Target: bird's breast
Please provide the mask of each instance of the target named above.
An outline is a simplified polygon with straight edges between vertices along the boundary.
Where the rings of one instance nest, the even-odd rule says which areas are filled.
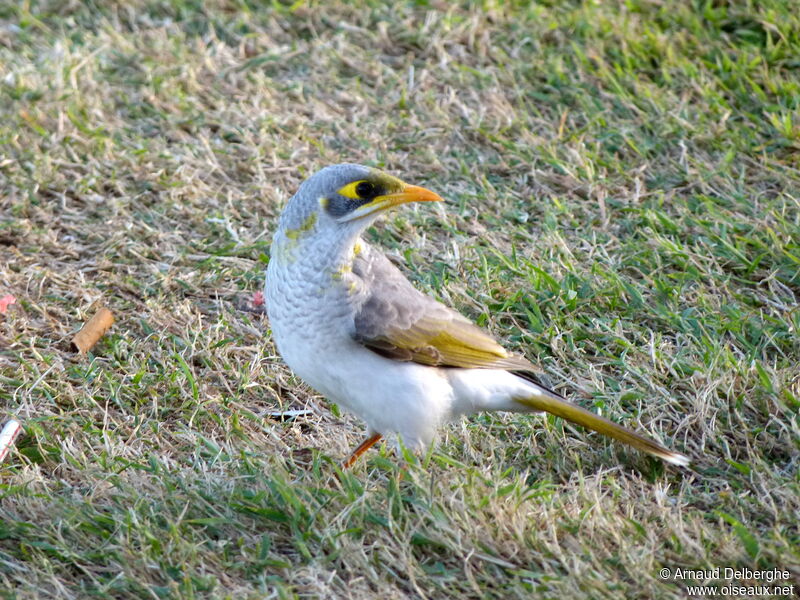
[[[294,372],[322,393],[329,393],[331,373],[336,373],[336,363],[342,352],[352,344],[353,321],[358,299],[356,278],[346,269],[341,269],[341,261],[335,261],[315,253],[305,253],[290,260],[278,253],[273,252],[267,271],[265,290],[266,304],[273,338],[281,355]]]

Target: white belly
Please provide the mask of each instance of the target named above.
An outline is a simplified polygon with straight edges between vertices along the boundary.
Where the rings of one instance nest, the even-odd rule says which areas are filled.
[[[300,276],[296,265],[288,272],[276,263],[270,263],[265,290],[266,302],[273,338],[281,355],[292,370],[309,385],[332,401],[361,417],[371,430],[382,434],[399,433],[408,448],[421,449],[430,443],[438,426],[451,416],[453,402],[453,390],[443,370],[408,362],[400,362],[382,357],[352,339],[352,308],[342,295],[347,292],[334,286],[323,287],[308,284],[315,278]]]

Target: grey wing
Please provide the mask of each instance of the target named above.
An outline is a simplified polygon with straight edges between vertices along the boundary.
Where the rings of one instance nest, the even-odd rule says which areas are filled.
[[[363,250],[354,260],[352,273],[361,279],[367,292],[364,301],[358,308],[354,317],[354,338],[372,350],[386,357],[429,365],[475,368],[503,368],[518,371],[531,371],[535,367],[528,361],[509,353],[488,334],[455,311],[417,290],[408,280],[381,252],[364,244]]]

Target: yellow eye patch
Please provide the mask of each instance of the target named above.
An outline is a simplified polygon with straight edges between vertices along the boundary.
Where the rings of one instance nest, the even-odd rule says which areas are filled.
[[[376,186],[372,183],[366,180],[360,180],[358,181],[352,182],[339,189],[337,193],[347,198],[354,199],[367,199],[376,195]]]

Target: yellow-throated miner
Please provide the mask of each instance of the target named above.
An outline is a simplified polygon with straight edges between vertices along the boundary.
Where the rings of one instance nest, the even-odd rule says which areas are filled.
[[[569,402],[537,381],[534,364],[505,350],[491,336],[458,313],[414,288],[404,275],[379,250],[360,239],[362,232],[384,211],[404,203],[443,200],[434,192],[406,183],[381,171],[353,163],[326,167],[306,180],[284,208],[272,244],[266,282],[266,302],[272,333],[279,352],[293,371],[317,391],[361,417],[367,424],[368,436],[346,462],[348,466],[383,436],[397,433],[407,447],[419,451],[431,443],[439,425],[451,419],[480,411],[548,412],[630,445],[673,464],[688,465],[688,458],[620,425]]]

